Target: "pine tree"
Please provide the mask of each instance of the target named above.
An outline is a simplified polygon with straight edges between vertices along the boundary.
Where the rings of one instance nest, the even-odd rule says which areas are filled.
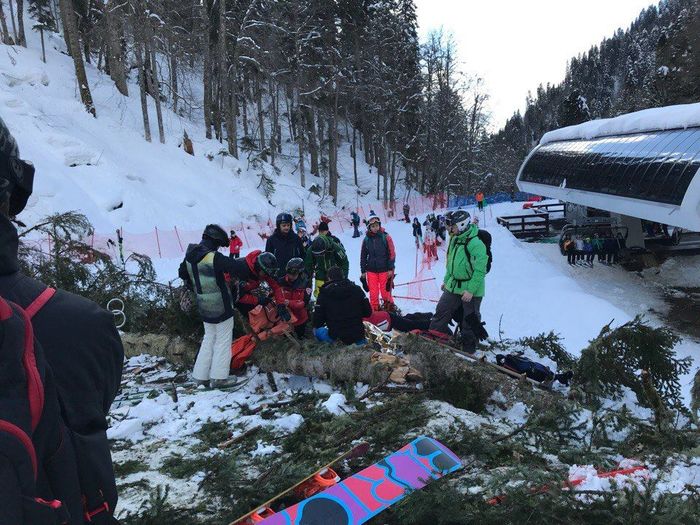
[[[42,51],[42,60],[46,63],[45,45],[44,38],[44,31],[56,31],[56,21],[52,13],[49,0],[29,0],[29,5],[28,9],[35,21],[32,29],[40,31]]]

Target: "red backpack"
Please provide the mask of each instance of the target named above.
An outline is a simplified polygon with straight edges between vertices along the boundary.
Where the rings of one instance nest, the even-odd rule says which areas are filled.
[[[47,366],[40,347],[35,340],[31,319],[54,293],[49,289],[25,310],[0,296],[0,485],[4,488],[0,493],[0,523],[24,525],[81,523],[71,520],[70,514],[77,509],[79,518],[81,505],[79,484],[71,445],[64,440],[65,432],[60,416],[60,410],[51,372]]]

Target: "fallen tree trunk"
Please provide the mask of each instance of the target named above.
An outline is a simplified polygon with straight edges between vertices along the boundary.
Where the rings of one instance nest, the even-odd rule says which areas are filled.
[[[467,360],[430,341],[409,334],[399,338],[398,342],[413,367],[422,375],[424,388],[429,391],[430,397],[444,400],[458,407],[480,412],[497,390],[507,399],[516,399],[528,403],[552,394],[537,390],[531,383],[505,376],[486,364]],[[305,342],[298,348],[292,348],[287,341],[278,338],[260,342],[253,355],[253,361],[263,371],[299,375],[327,380],[334,383],[354,384],[358,382],[373,386],[379,385],[386,381],[392,369],[387,365],[370,361],[373,351],[370,347],[333,345]]]

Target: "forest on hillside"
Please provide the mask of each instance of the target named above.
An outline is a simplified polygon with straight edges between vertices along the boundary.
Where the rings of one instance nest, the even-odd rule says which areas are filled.
[[[325,177],[327,194],[336,201],[339,175],[357,181],[357,158],[377,168],[377,199],[394,200],[401,184],[425,194],[448,188],[468,195],[480,188],[488,192],[511,188],[521,162],[546,131],[592,119],[609,117],[641,109],[700,100],[700,8],[696,0],[666,0],[643,11],[627,30],[622,30],[570,61],[561,84],[541,86],[528,97],[525,113],[516,112],[499,132],[489,132],[489,96],[483,79],[464,72],[452,37],[436,30],[419,42],[414,0],[137,0],[97,2],[90,0],[29,0],[26,8],[34,19],[32,28],[23,27],[24,0],[8,0],[9,16],[0,8],[3,43],[26,45],[26,30],[45,32],[59,32],[74,63],[80,94],[87,111],[100,117],[92,101],[85,62],[107,73],[123,96],[141,97],[145,140],[166,140],[162,120],[163,104],[206,129],[206,136],[221,141],[223,153],[238,158],[244,154],[274,164],[285,140],[295,144],[298,177],[305,187],[307,173]],[[355,173],[338,173],[338,149],[349,142]]]
[[[486,140],[487,116],[482,82],[459,72],[452,41],[437,31],[422,44],[418,40],[414,0],[137,0],[97,2],[90,0],[29,0],[28,9],[43,40],[45,32],[60,32],[73,59],[81,97],[87,111],[99,118],[99,110],[93,103],[84,64],[88,62],[109,75],[122,96],[141,97],[145,139],[165,141],[162,119],[163,104],[205,127],[207,137],[220,140],[225,153],[236,157],[253,152],[262,160],[273,164],[282,151],[282,140],[298,145],[298,172],[305,187],[308,172],[328,179],[328,194],[336,201],[338,184],[338,149],[341,142],[350,143],[354,159],[362,158],[377,170],[377,196],[392,201],[399,183],[429,194],[451,182],[480,176],[480,145]],[[9,0],[11,25],[2,11],[2,41],[26,46],[26,30],[21,22],[24,0]]]
[[[695,0],[662,0],[658,6],[651,6],[643,11],[627,30],[620,30],[586,52],[570,60],[563,83],[538,87],[536,94],[529,94],[525,113],[516,112],[507,122],[504,128],[489,138],[484,148],[484,158],[489,171],[496,175],[494,179],[503,183],[513,181],[524,158],[547,131],[595,119],[612,117],[633,111],[676,104],[700,102],[700,4]]]

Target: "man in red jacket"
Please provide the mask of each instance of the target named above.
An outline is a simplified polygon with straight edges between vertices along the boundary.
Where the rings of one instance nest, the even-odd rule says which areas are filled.
[[[305,263],[302,258],[293,258],[287,263],[285,275],[279,279],[279,284],[287,302],[287,306],[291,311],[296,319],[294,326],[297,337],[301,339],[305,337],[306,332],[306,328],[309,318],[307,307],[309,303],[311,295],[311,291],[309,279],[304,271]]]
[[[243,245],[243,243],[237,235],[234,230],[230,230],[230,234],[229,249],[231,258],[240,258],[240,251]]]

